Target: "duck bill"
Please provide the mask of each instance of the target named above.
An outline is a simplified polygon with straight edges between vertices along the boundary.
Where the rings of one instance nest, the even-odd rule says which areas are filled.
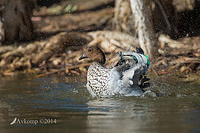
[[[84,53],[79,59],[80,60],[87,58]]]

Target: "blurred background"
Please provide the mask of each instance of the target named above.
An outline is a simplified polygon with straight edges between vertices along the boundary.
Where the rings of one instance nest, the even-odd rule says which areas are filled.
[[[114,60],[111,60],[117,51],[128,51],[133,50],[137,47],[142,47],[146,55],[150,58],[155,70],[151,69],[156,75],[174,73],[199,73],[200,69],[199,63],[200,51],[199,37],[200,33],[200,0],[155,0],[145,1],[143,6],[144,10],[143,16],[147,21],[142,22],[142,19],[137,19],[138,11],[132,8],[130,0],[53,0],[21,0],[17,1],[11,0],[1,0],[0,5],[0,71],[1,75],[12,75],[16,73],[33,73],[37,74],[46,73],[58,73],[69,74],[73,73],[78,75],[86,73],[86,69],[89,64],[86,62],[80,63],[78,59],[84,47],[93,45],[98,46],[106,52],[107,60],[107,67]],[[137,24],[144,24],[147,30],[137,27],[144,27]],[[141,43],[144,38],[148,40],[145,44]],[[139,33],[146,34],[141,36]],[[137,0],[132,0],[133,3]]]

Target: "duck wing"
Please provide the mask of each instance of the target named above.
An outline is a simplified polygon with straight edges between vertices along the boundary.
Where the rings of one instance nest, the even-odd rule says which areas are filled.
[[[149,86],[150,84],[146,81],[150,81],[149,80],[146,76],[147,73],[149,69],[150,65],[150,63],[147,57],[147,56],[144,55],[141,48],[139,50],[137,49],[136,48],[137,52],[133,51],[134,52],[118,52],[120,58],[116,64],[113,69],[114,69],[120,73],[121,73],[121,79],[123,83],[123,86],[130,88],[134,86],[138,86],[142,89],[143,89]]]

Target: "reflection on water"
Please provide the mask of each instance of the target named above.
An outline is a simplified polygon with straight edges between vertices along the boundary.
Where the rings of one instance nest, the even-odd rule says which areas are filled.
[[[28,78],[4,78],[0,79],[0,128],[2,133],[13,132],[71,132],[107,132],[111,133],[124,132],[173,132],[200,132],[200,106],[199,89],[197,85],[190,83],[184,83],[180,82],[177,86],[173,83],[164,83],[165,79],[159,79],[159,83],[157,83],[158,79],[153,79],[154,89],[158,88],[161,93],[165,92],[165,96],[154,98],[150,98],[124,97],[120,96],[109,98],[97,99],[99,98],[92,98],[88,93],[85,87],[85,78],[77,77],[71,77],[67,78],[63,77],[47,77],[45,78],[34,79]]]

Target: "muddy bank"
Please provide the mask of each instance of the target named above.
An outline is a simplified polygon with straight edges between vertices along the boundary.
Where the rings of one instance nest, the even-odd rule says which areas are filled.
[[[113,0],[108,0],[107,2],[98,4],[98,6],[91,5],[83,8],[77,5],[77,8],[73,14],[64,12],[63,11],[68,9],[63,8],[60,12],[49,14],[49,9],[45,8],[38,11],[36,10],[32,19],[34,26],[34,40],[30,42],[20,42],[10,45],[0,47],[0,75],[4,76],[8,75],[10,76],[21,73],[27,74],[27,73],[39,76],[43,76],[51,74],[80,75],[86,75],[87,68],[90,64],[89,59],[81,63],[78,59],[82,53],[82,49],[87,46],[97,45],[103,49],[106,53],[107,60],[106,65],[108,67],[112,67],[117,58],[115,58],[117,51],[121,51],[126,50],[126,51],[133,50],[139,46],[137,38],[135,38],[127,34],[111,30],[114,10]],[[158,34],[158,48],[159,56],[153,60],[150,71],[156,75],[177,74],[184,75],[190,73],[198,75],[200,74],[200,36],[190,37],[184,37],[174,40],[167,36],[162,34]],[[76,5],[72,4],[71,8]]]
[[[19,72],[26,73],[43,74],[39,76],[57,73],[71,75],[71,74],[82,75],[86,75],[87,68],[90,64],[89,60],[82,62],[78,60],[82,53],[82,49],[87,46],[98,46],[102,48],[106,53],[107,60],[106,65],[108,67],[114,66],[114,62],[117,60],[116,55],[117,51],[121,51],[126,50],[126,51],[135,49],[139,45],[137,39],[127,34],[114,31],[107,31],[103,31],[85,32],[84,33],[76,32],[62,32],[41,41],[36,41],[28,43],[5,46],[0,46],[0,69],[1,75],[13,75]],[[172,40],[166,36],[162,35],[159,37],[160,41],[159,51],[160,55],[155,60],[151,66],[151,70],[154,74],[158,75],[173,74],[186,74],[191,73],[200,74],[200,52],[199,37],[187,38],[183,38],[178,41]],[[125,44],[129,44],[130,47],[127,48]],[[176,43],[180,43],[179,45],[175,45]]]

